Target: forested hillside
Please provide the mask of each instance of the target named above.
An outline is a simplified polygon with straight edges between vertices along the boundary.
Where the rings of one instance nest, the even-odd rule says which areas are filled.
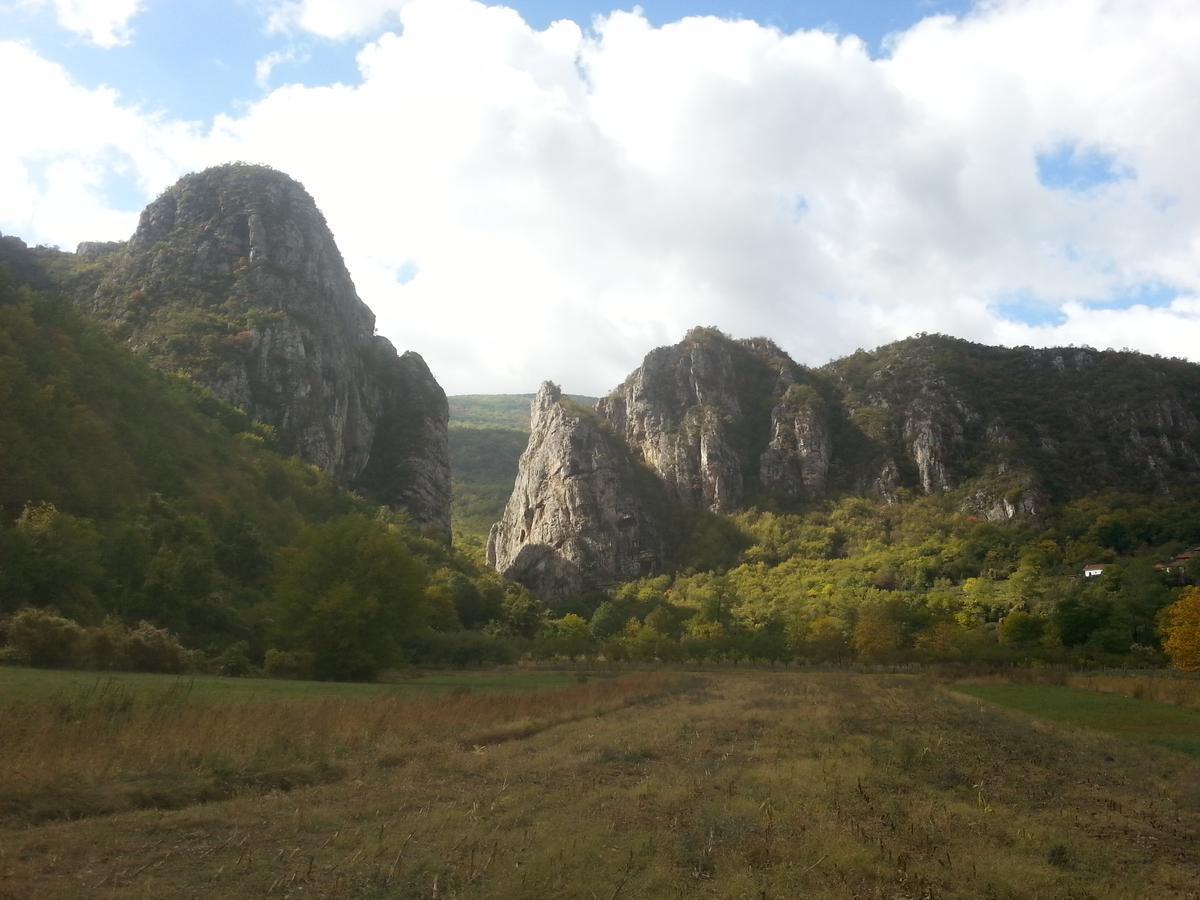
[[[560,612],[589,617],[589,639],[605,643],[607,655],[887,660],[1015,658],[1159,660],[1164,610],[1198,574],[1190,565],[1167,565],[1178,552],[1200,543],[1200,367],[1185,361],[1085,348],[994,348],[937,335],[916,337],[813,370],[796,364],[768,339],[734,341],[714,329],[696,328],[677,345],[653,350],[639,369],[593,409],[581,408],[545,384],[515,491],[488,543],[488,562],[532,589]]]
[[[183,377],[158,372],[81,316],[67,299],[31,287],[48,285],[36,255],[7,240],[6,256],[22,265],[0,265],[0,600],[0,618],[26,608],[52,610],[64,619],[18,617],[8,627],[37,632],[23,647],[66,640],[43,660],[122,665],[103,649],[103,622],[110,617],[131,627],[142,619],[214,658],[233,651],[233,665],[260,664],[272,649],[282,669],[360,678],[401,657],[444,652],[443,635],[494,621],[503,629],[512,602],[520,630],[529,600],[436,541],[421,536],[399,516],[368,505],[315,467],[275,451],[272,431]]]

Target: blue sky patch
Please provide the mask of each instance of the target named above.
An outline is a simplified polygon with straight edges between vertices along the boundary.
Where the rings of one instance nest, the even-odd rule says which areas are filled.
[[[123,168],[114,167],[106,170],[102,188],[102,193],[114,207],[126,211],[139,212],[153,198],[146,195],[139,183],[131,165]]]
[[[420,269],[412,260],[407,260],[395,271],[395,280],[402,285],[410,283],[417,275]]]
[[[1136,174],[1132,168],[1121,163],[1115,156],[1092,149],[1083,148],[1075,144],[1068,143],[1060,146],[1050,153],[1038,154],[1036,158],[1038,180],[1045,187],[1052,190],[1064,190],[1074,192],[1084,192],[1108,184],[1134,178]]]
[[[1161,282],[1148,282],[1138,284],[1120,292],[1109,298],[1101,300],[1088,301],[1088,305],[1099,308],[1126,308],[1137,305],[1153,308],[1166,308],[1181,294],[1178,289]]]
[[[153,2],[130,22],[134,37],[129,45],[105,49],[89,45],[85,40],[58,27],[48,9],[30,12],[7,11],[0,19],[0,39],[24,40],[44,57],[66,67],[75,81],[88,88],[108,86],[119,90],[122,101],[187,120],[207,121],[219,113],[233,114],[263,95],[256,82],[255,62],[270,53],[295,50],[298,57],[309,57],[305,66],[281,63],[270,84],[297,83],[313,86],[337,82],[356,83],[359,79],[355,58],[362,42],[333,42],[266,35],[264,18],[254,3],[214,0],[213,4]]]
[[[737,19],[751,19],[787,32],[803,29],[829,29],[844,35],[853,33],[863,39],[874,52],[882,51],[884,36],[905,29],[921,19],[938,14],[961,15],[973,6],[971,0],[856,0],[852,4],[842,0],[802,0],[798,2],[783,0],[640,0],[636,3],[619,0],[600,4],[592,0],[508,0],[508,5],[516,8],[531,25],[542,29],[555,20],[569,17],[587,29],[595,15],[608,13],[615,9],[632,9],[636,4],[651,23],[658,26],[689,16],[709,15]]]
[[[1029,292],[1019,292],[1003,298],[999,301],[990,305],[992,310],[1004,318],[1032,326],[1056,326],[1065,323],[1066,317],[1059,306],[1053,303],[1039,299]]]
[[[1036,327],[1061,325],[1067,320],[1058,303],[1041,299],[1028,290],[1007,295],[989,306],[991,310],[1006,319]],[[1143,282],[1104,298],[1078,297],[1077,301],[1088,308],[1116,310],[1139,306],[1154,308],[1167,308],[1179,295],[1179,290],[1161,282]]]

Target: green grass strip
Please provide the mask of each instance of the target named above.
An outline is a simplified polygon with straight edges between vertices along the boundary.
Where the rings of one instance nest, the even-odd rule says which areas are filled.
[[[1127,739],[1160,746],[1200,758],[1200,711],[1117,695],[1058,686],[1006,685],[957,685],[952,688],[960,693],[1049,720],[1094,729]]]
[[[257,678],[233,678],[203,675],[170,675],[134,673],[50,670],[0,666],[0,706],[7,702],[39,700],[62,695],[101,694],[114,690],[122,690],[140,697],[171,691],[185,695],[190,702],[218,702],[313,697],[386,695],[405,694],[417,696],[467,690],[515,692],[561,688],[575,683],[577,677],[570,673],[534,671],[431,672],[384,683],[352,683],[301,681]]]

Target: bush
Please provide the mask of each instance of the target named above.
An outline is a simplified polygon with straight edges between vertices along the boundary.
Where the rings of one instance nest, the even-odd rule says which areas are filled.
[[[1016,647],[1028,647],[1036,643],[1042,638],[1046,623],[1044,619],[1021,610],[1012,610],[1001,622],[999,628],[1000,641],[1004,644]]]
[[[247,677],[255,674],[256,668],[250,658],[250,648],[247,641],[238,641],[226,648],[215,660],[215,665],[219,674],[230,677]]]
[[[85,628],[51,610],[25,607],[3,623],[0,635],[7,640],[7,646],[0,647],[0,662],[13,665],[30,665],[40,667],[65,667],[176,673],[189,666],[192,656],[170,632],[144,621],[132,628],[113,618],[106,619],[102,625]]]
[[[16,613],[9,621],[6,628],[8,643],[26,658],[30,665],[40,667],[66,667],[80,664],[84,641],[84,632],[76,622],[60,616],[52,610],[27,608]]]
[[[188,652],[170,632],[143,621],[127,633],[124,646],[124,657],[132,671],[177,673],[183,669],[188,659]]]
[[[267,676],[275,678],[309,679],[313,678],[315,663],[315,657],[313,653],[305,651],[289,651],[272,648],[267,651],[264,660],[264,671]]]

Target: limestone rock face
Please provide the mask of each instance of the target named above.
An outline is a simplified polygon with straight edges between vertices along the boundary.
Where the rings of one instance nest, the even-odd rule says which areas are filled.
[[[664,491],[651,474],[641,470],[627,449],[594,412],[571,407],[554,384],[545,383],[531,405],[531,436],[520,462],[516,484],[501,520],[491,528],[487,549],[488,564],[511,579],[521,582],[550,602],[585,590],[662,571],[668,559],[667,524],[663,519]]]
[[[765,492],[769,495],[791,501],[806,497],[820,497],[826,492],[832,451],[830,430],[825,403],[812,388],[792,383],[790,377],[781,372],[780,385],[783,390],[771,412],[770,440],[759,461],[759,478]]]
[[[88,256],[104,255],[112,267],[93,294],[80,298],[82,305],[162,369],[187,371],[194,380],[276,430],[280,446],[378,501],[405,507],[418,524],[449,536],[449,467],[446,438],[448,408],[444,393],[417,353],[398,355],[388,340],[374,335],[375,316],[359,297],[323,217],[305,189],[287,175],[262,167],[230,164],[185,177],[144,210],[138,228],[125,248],[86,247]]]
[[[733,341],[710,329],[695,328],[680,344],[653,350],[621,386],[600,401],[597,408],[629,447],[659,475],[676,499],[687,506],[724,514],[742,509],[749,499],[768,493],[789,501],[821,495],[825,490],[831,450],[831,436],[820,397],[810,386],[798,383],[804,372],[777,347],[766,340]]]

